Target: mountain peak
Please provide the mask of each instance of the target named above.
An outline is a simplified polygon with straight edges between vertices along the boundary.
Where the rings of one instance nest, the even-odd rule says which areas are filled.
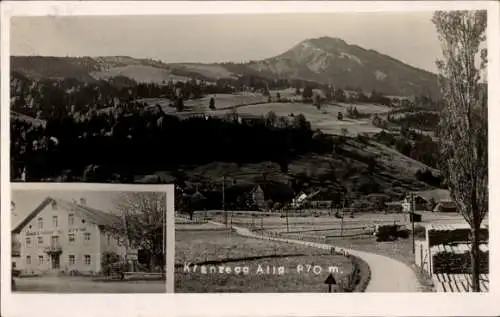
[[[327,36],[323,36],[321,37],[315,38],[304,40],[306,41],[301,42],[302,46],[308,46],[310,45],[323,50],[328,51],[340,47],[349,45],[345,42],[345,41],[339,38],[331,37]]]
[[[330,43],[347,44],[343,39],[335,37],[326,36],[322,36],[322,37],[308,39],[303,42],[316,43]]]

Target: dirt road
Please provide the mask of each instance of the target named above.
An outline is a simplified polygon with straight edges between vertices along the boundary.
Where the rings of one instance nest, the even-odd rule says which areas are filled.
[[[381,255],[344,248],[341,249],[350,254],[358,257],[362,259],[369,265],[371,272],[371,279],[365,292],[420,292],[421,287],[413,270],[405,264],[401,262]],[[330,249],[333,245],[296,240],[275,238],[257,235],[245,228],[237,227],[233,227],[237,233],[244,236],[258,238],[280,241],[288,243],[294,243],[306,245],[313,247],[325,249]]]

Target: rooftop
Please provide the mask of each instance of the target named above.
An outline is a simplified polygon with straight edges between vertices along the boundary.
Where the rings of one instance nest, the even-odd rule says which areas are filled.
[[[82,216],[90,220],[94,223],[99,226],[108,227],[112,227],[117,225],[121,223],[120,217],[91,207],[73,202],[70,202],[59,198],[47,197],[24,219],[11,231],[14,233],[18,233],[33,219],[47,206],[54,203],[59,206],[61,206],[67,211],[72,211],[78,213]]]

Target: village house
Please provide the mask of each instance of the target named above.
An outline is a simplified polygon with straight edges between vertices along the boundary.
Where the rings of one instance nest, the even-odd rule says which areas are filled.
[[[258,209],[263,210],[267,208],[270,201],[273,203],[279,203],[282,207],[291,202],[295,194],[292,188],[287,184],[275,181],[271,181],[267,180],[256,184],[246,183],[241,183],[235,184],[227,188],[225,194],[225,198],[229,208],[230,204],[235,204],[241,206],[243,201],[245,201],[247,205],[252,205],[258,207]]]
[[[101,265],[104,254],[114,253],[123,258],[127,255],[125,240],[115,229],[121,225],[121,218],[117,216],[87,206],[84,198],[79,203],[66,201],[61,199],[48,197],[24,219],[12,231],[20,243],[19,258],[16,264],[17,269],[26,274],[75,273],[96,274],[101,271]]]
[[[415,210],[427,210],[437,212],[457,212],[456,205],[452,199],[449,191],[444,189],[432,189],[434,190],[420,191],[414,193],[415,206]]]

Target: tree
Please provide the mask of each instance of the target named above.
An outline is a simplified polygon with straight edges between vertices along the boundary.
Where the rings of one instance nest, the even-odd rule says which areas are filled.
[[[336,89],[334,93],[334,99],[339,102],[344,102],[345,100],[345,94],[343,90],[339,88],[340,89]]]
[[[481,223],[488,211],[488,177],[487,96],[485,86],[481,81],[481,76],[486,68],[487,51],[479,47],[486,39],[486,29],[487,11],[482,11],[439,11],[434,14],[432,20],[437,30],[443,53],[443,60],[436,61],[439,71],[440,85],[444,102],[439,129],[440,139],[440,153],[443,158],[442,167],[451,195],[457,206],[458,210],[471,227],[471,256],[472,286],[474,292],[480,292],[479,279],[479,232]],[[481,62],[478,67],[475,62],[480,53]]]
[[[314,97],[314,104],[317,108],[319,111],[321,108],[321,96],[318,94],[317,93]]]
[[[183,98],[181,97],[177,97],[176,104],[176,108],[178,112],[180,112],[184,111],[184,105]]]
[[[161,192],[127,192],[118,196],[115,202],[116,211],[119,213],[123,220],[120,226],[116,230],[127,238],[126,245],[138,249],[142,249],[151,255],[150,260],[150,268],[152,269],[160,263],[163,271],[165,256],[164,236],[166,225],[166,194]]]
[[[276,96],[276,100],[278,103],[281,99],[281,96],[279,92],[277,92]]]
[[[313,90],[311,86],[307,86],[303,89],[302,94],[302,98],[305,100],[310,100],[313,96]]]
[[[215,99],[212,97],[211,96],[209,103],[209,107],[211,110],[215,110],[216,109],[215,106]]]

